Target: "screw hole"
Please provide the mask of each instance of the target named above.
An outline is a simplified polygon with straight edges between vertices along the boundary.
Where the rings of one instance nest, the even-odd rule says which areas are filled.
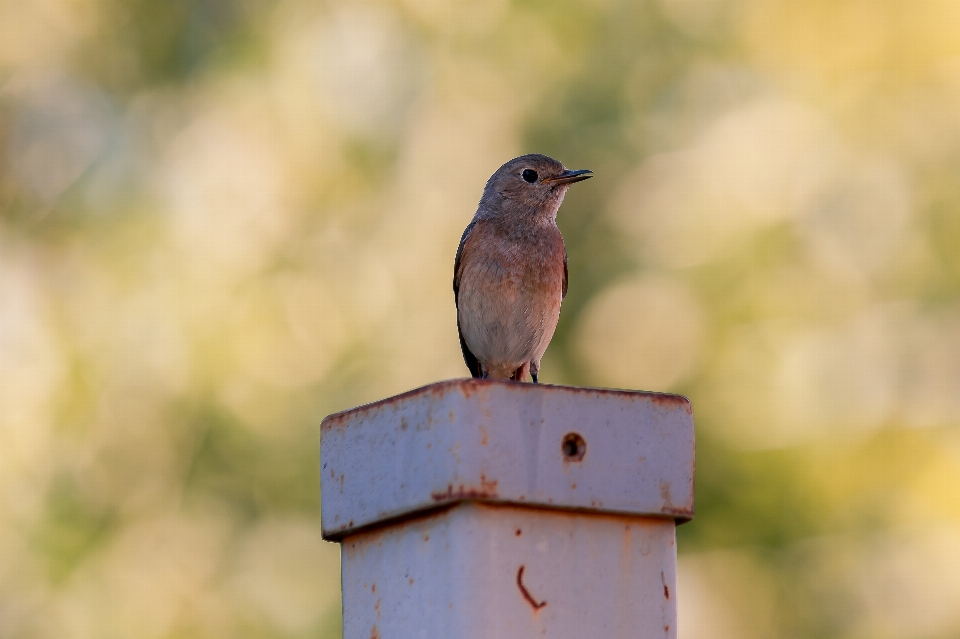
[[[563,439],[561,447],[562,452],[566,461],[581,461],[585,455],[586,449],[586,442],[578,433],[569,433]]]

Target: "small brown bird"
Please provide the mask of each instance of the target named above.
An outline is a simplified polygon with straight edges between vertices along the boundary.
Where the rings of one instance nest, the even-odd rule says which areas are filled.
[[[562,300],[567,293],[567,255],[561,234],[556,224],[556,215],[570,184],[593,177],[590,170],[568,170],[558,161],[540,154],[530,154],[513,159],[501,166],[487,181],[476,213],[462,235],[455,262],[453,283],[461,348],[465,362],[473,377],[523,381],[528,375],[537,383],[541,359],[556,329]]]

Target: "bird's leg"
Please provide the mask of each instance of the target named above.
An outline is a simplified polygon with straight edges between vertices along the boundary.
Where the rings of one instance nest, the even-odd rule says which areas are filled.
[[[538,383],[539,362],[530,361],[529,365],[529,369],[530,373],[533,383]]]
[[[529,371],[530,363],[525,363],[515,370],[511,375],[510,379],[514,381],[523,381]]]
[[[483,379],[487,379],[488,377],[489,372],[487,366],[482,362],[480,362],[481,375],[480,378]]]

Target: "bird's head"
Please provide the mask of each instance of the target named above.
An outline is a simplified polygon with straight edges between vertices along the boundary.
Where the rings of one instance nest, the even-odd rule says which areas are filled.
[[[545,216],[553,220],[570,184],[593,177],[590,170],[567,170],[561,162],[542,154],[529,154],[512,159],[500,167],[487,181],[480,204],[480,214],[487,215]]]

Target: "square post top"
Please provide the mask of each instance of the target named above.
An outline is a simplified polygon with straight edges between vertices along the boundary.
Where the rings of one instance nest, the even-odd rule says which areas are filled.
[[[694,427],[690,401],[678,395],[467,379],[439,382],[381,401],[326,417],[321,424],[322,531],[325,538],[336,540],[356,530],[466,500],[670,518],[686,522],[694,515]]]

